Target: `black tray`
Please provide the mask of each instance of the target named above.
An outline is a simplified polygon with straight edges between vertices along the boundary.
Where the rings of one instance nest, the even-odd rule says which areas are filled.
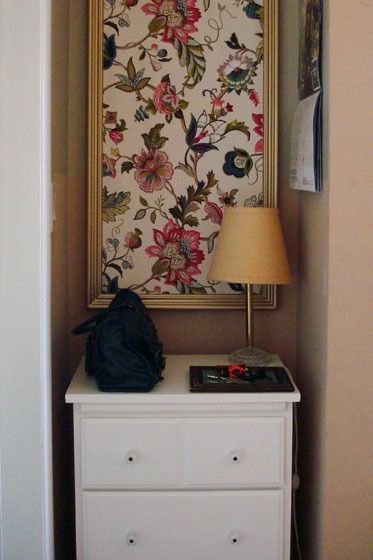
[[[293,392],[295,389],[284,367],[276,366],[264,366],[246,367],[245,378],[229,378],[228,366],[190,366],[190,391],[195,392]]]

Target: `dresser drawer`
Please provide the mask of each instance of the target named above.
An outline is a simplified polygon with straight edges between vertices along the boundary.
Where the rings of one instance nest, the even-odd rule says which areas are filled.
[[[284,440],[284,421],[282,417],[270,417],[262,418],[256,417],[239,419],[199,419],[186,421],[184,425],[184,484],[189,487],[214,487],[219,488],[281,486],[283,482]]]
[[[83,488],[106,489],[168,487],[180,485],[180,420],[169,419],[101,419],[82,419],[81,425],[82,467]]]
[[[283,560],[283,496],[280,490],[259,490],[255,491],[165,492],[85,492],[83,500],[83,526],[84,560],[171,560]]]

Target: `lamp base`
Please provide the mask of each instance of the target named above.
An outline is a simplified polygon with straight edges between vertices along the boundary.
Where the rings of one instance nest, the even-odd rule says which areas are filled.
[[[241,348],[233,352],[229,357],[230,361],[235,364],[244,364],[248,366],[257,366],[266,365],[270,363],[273,358],[272,354],[260,349],[255,347],[247,346],[248,347]]]

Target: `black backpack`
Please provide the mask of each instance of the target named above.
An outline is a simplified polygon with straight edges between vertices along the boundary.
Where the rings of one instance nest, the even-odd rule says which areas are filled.
[[[162,345],[158,339],[155,327],[140,297],[134,292],[128,289],[122,289],[117,292],[109,307],[104,311],[98,313],[74,329],[72,334],[90,333],[86,345],[86,357],[85,366],[88,374],[95,377],[98,387],[101,391],[116,392],[145,392],[151,390],[156,383],[162,379],[162,372],[165,366],[165,361]]]

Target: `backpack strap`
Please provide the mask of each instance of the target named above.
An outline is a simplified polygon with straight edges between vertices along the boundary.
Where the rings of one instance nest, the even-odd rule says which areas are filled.
[[[106,316],[107,312],[107,310],[105,310],[105,311],[97,313],[85,321],[78,325],[72,330],[72,334],[77,335],[78,335],[93,331],[95,327],[97,322],[102,318]]]

